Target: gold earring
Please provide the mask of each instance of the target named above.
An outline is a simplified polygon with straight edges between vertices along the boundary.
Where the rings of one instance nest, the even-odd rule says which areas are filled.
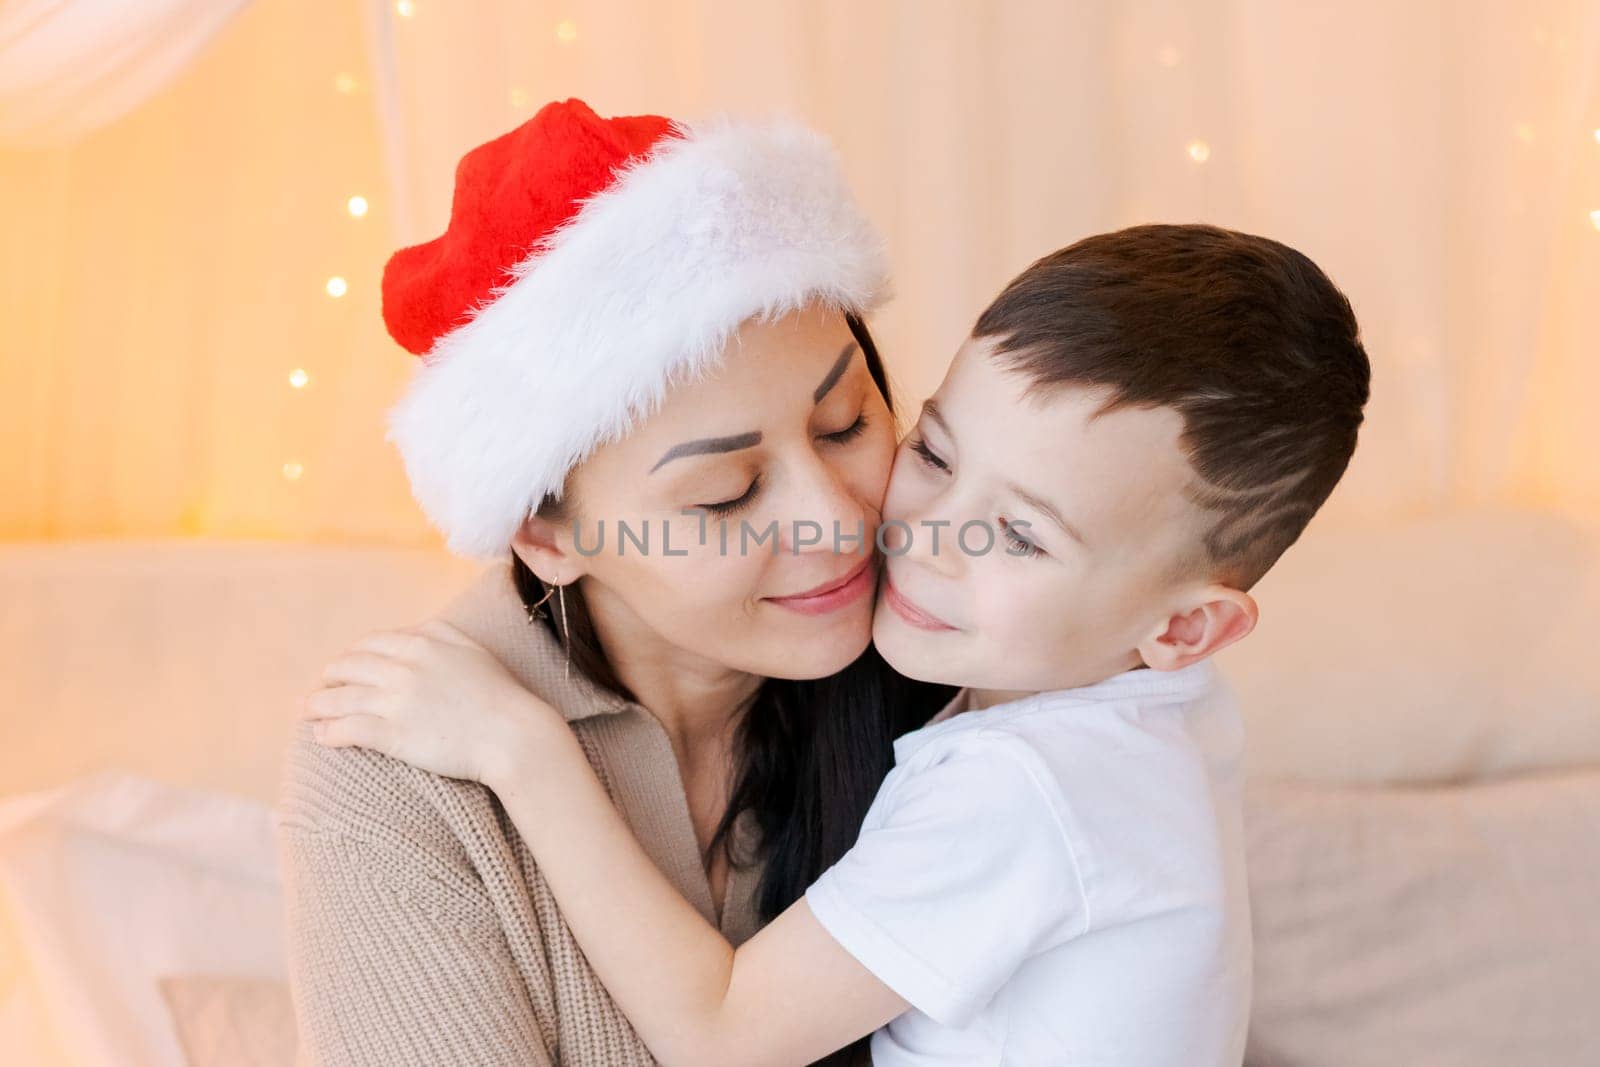
[[[541,617],[540,610],[543,606],[556,592],[556,587],[552,585],[547,590],[543,597],[536,603],[532,605],[525,605],[525,609],[528,623],[531,624],[537,619]]]
[[[571,648],[564,594],[564,586],[560,586],[558,598],[561,625],[566,655],[565,671],[564,676],[565,680],[570,681],[571,657]]]

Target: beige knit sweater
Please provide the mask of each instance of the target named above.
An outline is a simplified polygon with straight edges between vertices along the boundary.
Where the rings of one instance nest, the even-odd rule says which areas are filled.
[[[653,1059],[588,966],[524,843],[492,794],[476,784],[437,776],[365,749],[319,747],[303,724],[290,747],[276,823],[284,875],[290,974],[302,1063],[401,1066],[651,1065]],[[439,613],[497,656],[528,688],[562,709],[622,813],[657,866],[708,921],[717,921],[673,750],[659,723],[644,708],[598,691],[577,672],[563,679],[564,656],[542,624],[529,624],[506,563],[492,566]],[[734,945],[758,928],[752,902],[760,871],[730,871],[719,927]],[[744,843],[751,823],[742,819],[736,831]]]

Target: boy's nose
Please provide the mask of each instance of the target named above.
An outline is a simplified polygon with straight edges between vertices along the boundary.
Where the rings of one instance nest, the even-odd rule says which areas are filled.
[[[945,515],[929,512],[913,516],[885,517],[885,554],[948,577],[958,576],[962,568],[957,540],[958,523]]]

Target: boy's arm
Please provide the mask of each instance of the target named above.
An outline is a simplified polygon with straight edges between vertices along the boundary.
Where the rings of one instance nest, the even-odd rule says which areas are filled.
[[[667,881],[635,840],[594,774],[574,734],[555,716],[519,716],[529,726],[487,783],[494,790],[535,857],[589,963],[652,1052],[665,1064],[806,1064],[869,1033],[907,1009],[908,1004],[845,951],[816,920],[802,897],[736,951]]]

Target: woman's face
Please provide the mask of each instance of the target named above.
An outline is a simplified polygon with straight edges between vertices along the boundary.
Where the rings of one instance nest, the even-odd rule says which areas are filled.
[[[817,306],[768,323],[748,322],[731,338],[716,372],[672,389],[661,408],[621,440],[602,446],[572,472],[561,518],[534,517],[525,522],[512,546],[541,578],[563,584],[579,577],[590,612],[610,630],[651,631],[667,645],[725,667],[767,677],[818,678],[837,672],[863,653],[870,639],[877,563],[872,551],[896,441],[890,412],[843,314]]]

